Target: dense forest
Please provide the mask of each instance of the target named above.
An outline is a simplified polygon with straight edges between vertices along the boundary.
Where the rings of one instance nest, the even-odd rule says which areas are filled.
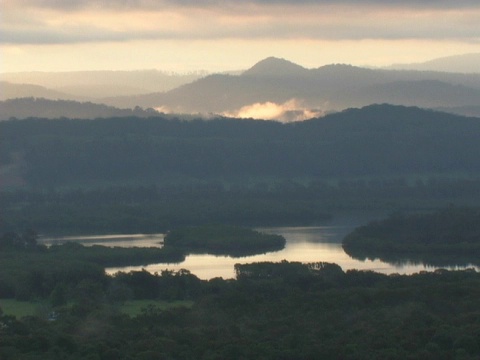
[[[2,359],[227,359],[310,359],[314,358],[337,359],[476,359],[480,350],[479,303],[480,276],[474,271],[440,271],[409,276],[389,276],[368,272],[344,271],[336,265],[322,262],[309,264],[283,262],[279,263],[259,263],[236,266],[237,279],[233,280],[215,279],[204,281],[185,271],[151,274],[145,271],[122,273],[109,277],[91,268],[58,278],[57,286],[39,302],[37,315],[17,318],[0,310],[0,355]],[[125,312],[127,304],[144,303],[145,298],[151,301],[139,312],[132,314]],[[40,285],[39,281],[31,281],[24,286]],[[70,278],[79,272],[84,279]],[[0,299],[0,309],[8,302]]]
[[[321,118],[293,124],[281,124],[276,122],[217,118],[210,120],[185,121],[160,118],[123,118],[99,119],[94,121],[33,119],[0,122],[1,157],[0,166],[18,177],[19,184],[31,187],[64,188],[118,184],[139,184],[144,185],[200,179],[205,180],[213,179],[234,182],[271,178],[360,178],[397,177],[415,175],[441,175],[462,174],[475,175],[480,172],[477,156],[480,146],[476,135],[480,132],[480,121],[475,118],[468,118],[414,108],[377,105],[359,109],[353,109]]]
[[[170,117],[81,120],[60,119],[54,120],[31,119],[0,122],[0,160],[2,187],[0,197],[3,214],[0,224],[1,231],[22,231],[29,227],[43,233],[164,232],[175,227],[211,223],[254,226],[267,225],[317,224],[342,211],[434,209],[451,203],[472,206],[480,205],[480,169],[478,160],[480,120],[401,106],[376,105],[360,109],[353,109],[321,118],[293,124],[265,121],[218,118],[207,120],[181,120]]]
[[[397,213],[382,221],[376,221],[356,229],[344,239],[343,246],[346,252],[352,256],[359,258],[370,258],[415,260],[430,263],[440,262],[448,259],[451,264],[456,262],[480,265],[480,208],[459,208],[451,206],[445,209],[427,213],[405,214]]]
[[[459,205],[480,206],[479,120],[412,108],[376,105],[294,124],[222,118],[186,121],[172,118],[121,118],[86,120],[58,119],[31,119],[0,122],[0,164],[2,176],[0,246],[0,359],[7,359],[293,359],[477,359],[480,352],[480,276],[474,269],[455,271],[440,270],[408,276],[342,270],[338,265],[322,262],[304,264],[295,262],[236,264],[236,279],[201,280],[186,270],[150,274],[146,270],[105,275],[105,266],[182,261],[188,252],[205,252],[235,255],[284,247],[285,239],[242,229],[237,225],[301,225],[321,223],[344,211],[398,211],[388,219],[357,229],[345,239],[345,250],[358,258],[385,256],[361,241],[404,253],[434,252],[478,257],[479,210]],[[37,233],[144,233],[167,232],[164,248],[111,248],[70,243],[48,247],[37,244]],[[405,259],[389,252],[385,257],[394,261]]]
[[[345,181],[334,184],[319,180],[307,183],[296,181],[286,181],[228,186],[219,182],[157,186],[116,186],[94,189],[48,190],[13,190],[0,192],[0,202],[3,211],[0,223],[0,231],[21,231],[32,228],[43,234],[128,233],[148,233],[165,232],[177,227],[199,225],[212,223],[249,226],[309,225],[324,224],[340,213],[373,211],[389,213],[397,211],[428,210],[446,206],[451,203],[459,205],[478,206],[480,202],[480,180],[470,179],[432,179],[420,180],[410,183],[405,178],[363,181],[359,180]]]
[[[164,248],[170,247],[183,249],[190,252],[197,253],[207,252],[211,254],[230,255],[245,256],[251,254],[280,250],[284,248],[286,241],[281,235],[267,234],[245,228],[221,225],[205,225],[197,227],[186,227],[172,230],[167,233],[164,240]]]
[[[16,359],[244,359],[248,358],[283,359],[337,358],[348,359],[476,359],[480,350],[479,303],[480,275],[473,269],[458,271],[439,270],[406,276],[395,274],[389,276],[371,272],[352,270],[345,272],[337,265],[323,262],[304,264],[295,262],[235,264],[236,279],[201,280],[186,270],[169,271],[153,274],[146,271],[120,272],[110,276],[105,274],[104,265],[140,259],[146,262],[145,254],[158,256],[162,249],[110,249],[99,246],[88,248],[72,243],[47,247],[37,244],[35,231],[21,233],[6,233],[0,239],[0,357],[5,360]],[[431,215],[408,216],[403,224],[410,224],[424,216],[426,229],[442,223],[442,233],[454,231],[459,223],[469,223],[471,230],[478,226],[478,211],[471,209],[448,209]],[[187,236],[187,243],[194,240],[193,230],[198,230],[200,239],[213,233],[220,237],[233,232],[242,236],[250,232],[235,228],[210,226],[173,231],[173,240]],[[410,235],[422,238],[424,232],[410,226]],[[382,224],[395,224],[390,219]]]

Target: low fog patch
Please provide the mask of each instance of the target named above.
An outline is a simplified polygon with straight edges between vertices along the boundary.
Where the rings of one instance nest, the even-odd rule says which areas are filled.
[[[287,122],[302,121],[316,117],[320,117],[325,115],[324,111],[317,109],[311,109],[306,107],[303,102],[296,99],[291,99],[281,105],[273,102],[256,103],[244,106],[238,110],[221,113],[225,116],[237,118],[250,118],[270,120],[275,120],[283,122]]]

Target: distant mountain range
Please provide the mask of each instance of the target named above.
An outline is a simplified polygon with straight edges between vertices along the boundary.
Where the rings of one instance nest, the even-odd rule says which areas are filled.
[[[420,63],[406,64],[395,64],[389,67],[389,69],[402,69],[426,71],[435,71],[459,73],[480,73],[480,53],[467,54],[444,57]]]
[[[456,108],[480,104],[480,75],[431,72],[388,70],[376,70],[344,65],[329,65],[314,69],[307,69],[283,59],[266,58],[238,76],[216,74],[205,77],[167,92],[127,97],[115,97],[103,99],[105,103],[116,106],[120,104],[127,106],[157,107],[174,112],[193,112],[226,114],[236,116],[252,107],[260,108],[267,103],[274,103],[281,107],[294,101],[297,108],[288,107],[288,110],[310,110],[324,112],[340,110],[350,107],[364,106],[375,103],[387,103],[428,108]]]
[[[88,71],[66,72],[30,72],[8,73],[0,73],[0,81],[4,81],[13,84],[30,84],[44,87],[62,94],[61,97],[57,97],[53,94],[46,94],[40,97],[55,99],[59,98],[64,99],[96,99],[108,96],[132,95],[167,91],[207,75],[207,72],[201,71],[184,74],[171,73],[154,70],[140,70],[136,71]],[[39,96],[31,93],[22,96]],[[6,84],[1,84],[2,89]],[[5,100],[4,95],[1,100]]]
[[[58,91],[47,88],[43,86],[31,84],[20,84],[12,83],[5,81],[0,81],[0,102],[9,99],[21,98],[30,97],[34,97],[50,99],[71,100],[76,97]]]
[[[24,119],[33,117],[37,118],[54,119],[62,118],[89,119],[132,116],[139,117],[147,117],[160,115],[154,109],[142,109],[137,107],[133,109],[121,109],[110,106],[88,102],[80,102],[68,100],[52,100],[41,98],[16,98],[3,101],[0,101],[0,120],[7,120],[11,118]]]
[[[146,91],[161,82],[161,76],[154,71],[149,78],[148,73],[140,72],[138,79],[144,78],[143,92],[118,96],[107,88],[114,86],[115,72],[107,73],[110,83],[104,82],[103,97],[94,101],[118,108],[153,108],[163,112],[217,114],[235,117],[248,117],[289,121],[309,118],[351,107],[361,107],[376,103],[386,103],[435,109],[440,108],[444,111],[480,117],[480,74],[468,74],[431,71],[381,69],[370,69],[338,64],[324,66],[313,69],[308,69],[283,59],[271,57],[261,61],[240,74],[214,74],[201,77],[197,73],[193,81],[185,82],[171,90]],[[28,96],[86,101],[93,101],[89,98],[75,98],[71,92],[54,92],[68,89],[66,75],[61,88],[57,86],[55,91],[34,87],[30,87],[31,95],[27,94],[29,87],[17,88],[16,93]],[[122,90],[127,92],[127,83],[138,89],[140,81],[128,83],[132,75],[120,73],[119,77],[125,80]],[[15,97],[11,84],[2,83],[1,86],[7,89],[4,93],[8,98]],[[84,83],[76,83],[69,86],[80,86]]]

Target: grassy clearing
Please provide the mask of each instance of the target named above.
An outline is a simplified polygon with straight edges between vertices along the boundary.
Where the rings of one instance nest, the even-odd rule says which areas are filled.
[[[19,319],[26,316],[35,316],[46,317],[48,314],[50,309],[48,305],[41,302],[20,301],[12,299],[0,299],[0,309],[7,315],[14,316]],[[163,310],[175,307],[190,307],[193,305],[193,301],[173,301],[169,302],[165,301],[147,300],[132,300],[126,302],[117,309],[123,313],[133,317],[139,315],[144,308],[153,307],[160,310]]]
[[[118,308],[123,313],[133,317],[138,315],[143,311],[141,310],[149,307],[153,307],[157,309],[163,310],[175,307],[190,307],[193,305],[193,301],[188,301],[184,300],[180,301],[171,301],[173,302],[150,300],[132,300],[126,302]]]
[[[0,299],[0,307],[4,314],[14,316],[20,318],[27,316],[37,316],[45,311],[45,306],[42,302],[38,302],[20,301],[12,299]]]

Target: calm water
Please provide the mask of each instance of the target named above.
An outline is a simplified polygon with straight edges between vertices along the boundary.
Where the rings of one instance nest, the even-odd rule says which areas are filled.
[[[162,247],[163,245],[164,234],[150,234],[146,235],[142,234],[118,235],[100,235],[78,236],[68,236],[58,237],[40,238],[39,242],[47,245],[48,246],[54,244],[59,244],[67,242],[77,242],[87,246],[100,245],[112,247]]]
[[[153,264],[142,266],[107,268],[107,273],[114,273],[118,271],[127,271],[144,269],[152,273],[164,270],[175,270],[186,269],[202,279],[210,279],[215,277],[234,278],[234,264],[239,263],[247,263],[264,261],[279,262],[283,260],[305,262],[315,262],[322,261],[335,263],[341,266],[344,271],[349,269],[370,270],[388,274],[392,273],[409,274],[425,270],[432,271],[435,267],[409,263],[401,265],[390,264],[379,260],[373,261],[369,260],[361,261],[352,258],[343,251],[341,244],[342,238],[360,224],[356,221],[352,222],[348,221],[347,224],[334,224],[330,226],[304,227],[287,227],[259,228],[258,230],[268,233],[280,234],[287,240],[286,247],[280,251],[246,257],[234,258],[226,256],[202,255],[193,254],[187,256],[184,262],[177,264]],[[69,241],[76,241],[88,245],[98,244],[108,246],[117,246],[128,247],[137,246],[141,247],[162,246],[164,234],[154,235],[127,235],[123,236],[115,235],[79,237],[71,237],[43,239],[46,244]]]

